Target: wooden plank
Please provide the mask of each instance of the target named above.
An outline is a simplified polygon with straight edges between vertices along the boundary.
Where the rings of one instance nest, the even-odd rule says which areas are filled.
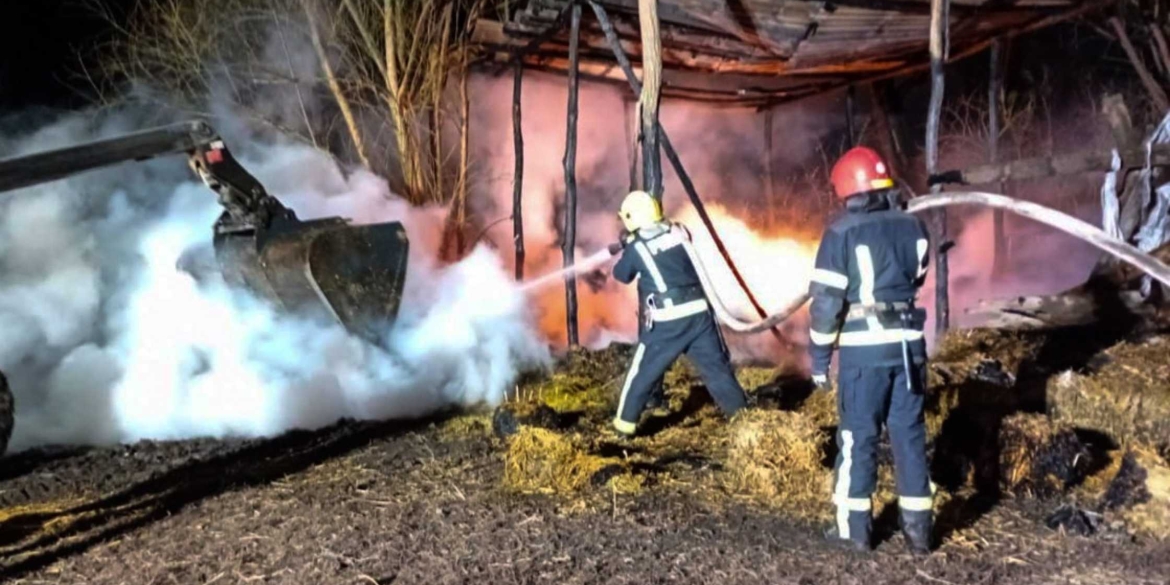
[[[980,165],[959,170],[950,170],[930,176],[930,184],[954,183],[976,185],[996,184],[1005,181],[1019,181],[1040,179],[1050,177],[1095,172],[1105,172],[1111,169],[1112,151],[1082,151],[1065,155],[1028,158],[997,164]],[[1137,147],[1120,152],[1123,169],[1132,169],[1145,166],[1145,148]],[[1154,166],[1170,166],[1170,145],[1153,145],[1151,161]]]

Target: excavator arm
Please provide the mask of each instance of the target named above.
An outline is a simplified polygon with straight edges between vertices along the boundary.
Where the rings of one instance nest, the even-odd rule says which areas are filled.
[[[162,156],[186,154],[191,168],[216,195],[225,212],[215,227],[217,234],[266,229],[275,218],[296,220],[295,214],[266,192],[263,186],[237,162],[216,132],[202,120],[181,123],[71,147],[0,161],[0,193],[64,178],[87,171],[131,161],[142,161]]]
[[[224,211],[213,227],[213,245],[219,270],[230,285],[246,289],[286,311],[338,322],[354,333],[378,345],[384,342],[386,330],[396,317],[404,286],[409,244],[401,222],[354,226],[341,217],[301,221],[237,162],[216,132],[203,121],[191,121],[66,148],[0,160],[0,192],[10,191],[112,165],[170,155],[185,154],[191,168],[215,194]]]

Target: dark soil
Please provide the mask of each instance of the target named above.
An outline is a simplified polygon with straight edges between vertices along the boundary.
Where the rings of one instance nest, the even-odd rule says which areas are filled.
[[[662,583],[1015,583],[1170,583],[1170,544],[1134,542],[1126,538],[1084,537],[1045,525],[1055,508],[1032,500],[1001,500],[988,511],[975,502],[959,502],[943,521],[943,546],[925,560],[907,555],[898,536],[888,537],[869,556],[840,550],[820,539],[822,527],[797,524],[772,512],[732,502],[717,504],[689,496],[686,485],[661,485],[635,496],[616,495],[601,485],[576,500],[510,494],[501,489],[501,450],[487,420],[482,432],[454,438],[428,423],[346,423],[316,432],[296,432],[268,441],[217,441],[151,442],[117,448],[24,453],[0,461],[0,581],[27,583]]]

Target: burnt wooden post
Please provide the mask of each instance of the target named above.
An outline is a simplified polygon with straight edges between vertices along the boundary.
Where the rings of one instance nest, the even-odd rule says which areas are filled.
[[[516,55],[514,61],[514,69],[512,111],[514,154],[514,178],[512,208],[513,233],[515,256],[515,280],[520,281],[524,279],[525,249],[523,231],[522,202],[523,171],[524,163],[524,148],[521,122],[522,118],[521,107],[522,97],[523,61],[521,55]]]
[[[928,176],[936,174],[938,169],[939,124],[944,96],[944,69],[949,13],[949,0],[932,0],[931,5],[930,38],[929,42],[931,81],[931,92],[927,123],[926,147],[926,163]],[[947,257],[948,237],[947,214],[945,208],[937,211],[936,274],[936,342],[948,329],[950,316],[948,283],[949,275]],[[933,195],[941,192],[941,184],[935,184],[930,187]]]
[[[717,232],[689,176],[686,172],[663,127],[656,120],[655,129],[663,150],[684,187],[690,201],[695,208],[706,229],[740,287],[750,301],[760,318],[766,318],[767,314],[747,285]],[[598,20],[617,61],[624,73],[630,86],[636,94],[640,94],[643,89],[621,44],[613,25],[603,7],[595,0],[587,0]],[[771,331],[774,337],[784,346],[790,345],[777,328],[773,327]]]
[[[855,122],[855,89],[854,85],[849,85],[846,94],[846,117],[849,146],[853,147],[857,145],[857,138]]]
[[[628,191],[632,192],[638,189],[638,170],[639,152],[638,154],[639,142],[638,137],[639,133],[637,129],[640,125],[640,121],[636,119],[637,105],[631,109],[629,100],[623,100],[623,112],[625,116],[625,122],[624,126],[625,134],[625,142],[628,150],[629,168],[629,174]]]
[[[989,158],[991,164],[997,164],[999,160],[998,148],[1000,129],[1000,114],[999,110],[1002,87],[1002,74],[1001,61],[1002,39],[996,39],[990,49],[989,94],[989,121]],[[1006,253],[1005,212],[998,208],[993,211],[993,260],[992,271],[994,277],[1002,274],[1006,267],[1007,258]],[[1002,180],[998,185],[998,193],[1006,193],[1006,184]]]
[[[566,142],[566,148],[563,160],[565,183],[564,238],[562,246],[563,262],[564,267],[569,268],[575,263],[574,255],[576,231],[577,199],[577,189],[575,176],[578,108],[578,63],[580,22],[582,10],[580,4],[574,3],[572,8],[569,44],[569,63],[568,77],[569,85]],[[568,343],[570,347],[578,347],[577,291],[575,275],[570,271],[565,275],[566,295],[566,311]]]
[[[898,145],[898,138],[895,133],[892,117],[887,110],[888,100],[884,98],[883,93],[874,82],[865,84],[864,88],[869,98],[870,110],[870,117],[873,127],[875,146],[890,167],[892,174],[897,178],[905,179],[906,168],[903,162]]]
[[[643,83],[640,93],[640,99],[643,178],[643,189],[658,198],[662,198],[662,170],[658,135],[657,130],[661,83],[661,44],[657,6],[657,0],[638,0],[638,9],[640,24],[642,55]]]

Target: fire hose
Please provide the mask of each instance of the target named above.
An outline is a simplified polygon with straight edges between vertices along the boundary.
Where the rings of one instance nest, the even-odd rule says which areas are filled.
[[[1004,195],[982,192],[950,192],[941,194],[916,197],[908,201],[905,210],[911,213],[918,213],[935,208],[956,205],[977,205],[1005,210],[1055,228],[1087,242],[1148,274],[1166,286],[1170,286],[1170,266],[1126,243],[1110,236],[1102,230],[1086,222],[1053,209],[1031,202],[1011,198]],[[764,319],[756,321],[743,321],[732,314],[713,285],[706,269],[690,241],[685,238],[682,243],[698,274],[702,288],[720,322],[736,333],[752,334],[768,330],[784,321],[801,308],[810,299],[806,293],[798,296]]]

